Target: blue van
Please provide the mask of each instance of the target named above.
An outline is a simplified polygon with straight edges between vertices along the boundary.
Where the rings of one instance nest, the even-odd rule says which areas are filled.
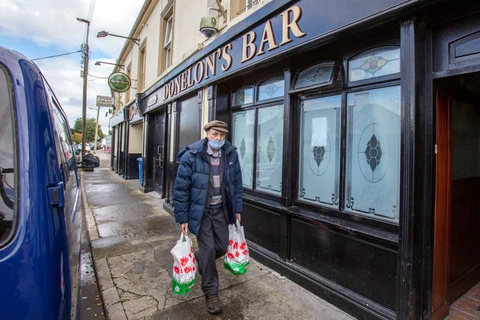
[[[82,223],[82,202],[80,183],[73,143],[67,118],[52,90],[36,65],[17,52],[0,47],[0,254],[0,319],[78,319],[80,307],[80,255]]]

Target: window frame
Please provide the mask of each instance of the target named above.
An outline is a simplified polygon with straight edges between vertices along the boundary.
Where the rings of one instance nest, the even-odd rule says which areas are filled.
[[[400,38],[391,38],[362,46],[358,46],[349,50],[345,52],[342,63],[344,72],[343,73],[343,81],[345,88],[352,88],[364,85],[369,85],[373,83],[377,83],[385,81],[393,81],[401,77],[401,72],[372,78],[366,79],[350,82],[348,82],[348,75],[349,71],[348,64],[351,59],[365,52],[376,48],[387,47],[397,47],[400,49]],[[401,62],[401,56],[400,59]]]
[[[173,31],[173,14],[166,18],[164,39],[163,44],[163,49],[165,61],[165,70],[169,68],[171,66],[172,56]]]
[[[337,61],[333,60],[323,60],[323,61],[311,64],[301,69],[296,72],[293,78],[292,84],[292,88],[289,92],[289,94],[294,94],[296,93],[310,91],[316,89],[328,88],[335,84],[336,80],[340,73],[340,66],[341,64]],[[313,67],[317,66],[331,64],[329,63],[333,63],[333,69],[329,81],[309,86],[307,86],[295,89],[295,86],[301,73]]]
[[[13,163],[14,195],[12,213],[12,220],[9,233],[0,243],[0,248],[8,246],[15,237],[17,233],[19,216],[18,212],[20,196],[20,181],[18,149],[18,145],[19,141],[18,134],[16,102],[14,90],[13,79],[8,67],[1,63],[0,64],[0,70],[2,70],[5,76],[5,80],[7,87],[5,88],[9,94],[10,98],[9,97],[12,112],[11,119],[13,146]]]
[[[272,102],[284,100],[285,99],[286,87],[285,78],[282,74],[282,76],[272,76],[274,77],[264,79],[255,84],[254,89],[254,105],[258,105]],[[260,86],[261,86],[266,82],[270,81],[274,82],[276,80],[283,80],[284,82],[284,90],[283,95],[276,97],[271,98],[262,100],[259,100],[259,95]]]
[[[258,129],[258,111],[265,108],[282,105],[285,112],[285,107],[288,101],[284,99],[288,92],[289,83],[287,83],[287,78],[284,72],[274,72],[276,73],[271,73],[267,76],[261,76],[256,78],[256,81],[246,81],[239,85],[230,88],[229,97],[228,101],[230,106],[229,111],[229,121],[233,124],[233,117],[235,113],[253,110],[255,111],[254,117],[255,121],[254,132],[254,153],[252,177],[252,189],[243,188],[245,194],[253,196],[261,196],[262,198],[271,200],[280,203],[283,192],[283,186],[280,194],[273,194],[256,188],[257,178],[258,145],[257,141]],[[283,95],[275,98],[258,101],[258,89],[260,85],[267,81],[274,80],[276,79],[284,81]],[[233,106],[233,96],[240,88],[253,87],[253,96],[252,103],[237,106]],[[282,153],[282,168],[285,160]],[[285,127],[282,123],[283,129],[285,135]],[[232,132],[232,142],[235,134]],[[282,173],[281,181],[283,182],[284,178]],[[286,147],[282,144],[282,150]],[[285,118],[285,113],[283,115]]]
[[[342,57],[342,63],[336,64],[335,78],[329,86],[316,86],[289,91],[290,98],[293,102],[295,120],[294,131],[294,141],[300,141],[301,133],[302,110],[301,105],[304,101],[337,95],[341,95],[340,128],[340,157],[338,207],[334,208],[329,206],[302,201],[299,196],[301,163],[300,158],[301,147],[299,142],[292,152],[292,158],[294,159],[292,181],[294,185],[291,189],[292,205],[315,215],[323,214],[345,220],[357,222],[363,225],[391,232],[398,232],[399,221],[389,221],[352,212],[346,210],[345,198],[347,185],[346,171],[347,157],[347,96],[351,93],[397,86],[401,86],[401,72],[348,83],[348,63],[351,58],[371,49],[387,46],[395,46],[400,48],[399,40],[389,39],[367,46],[358,47],[346,52]],[[292,82],[292,86],[301,72],[312,66],[325,62],[329,59],[323,59],[297,70]],[[400,104],[400,149],[402,145],[403,121],[401,117],[403,110]],[[336,87],[337,77],[343,77],[341,86]],[[401,213],[401,189],[399,189],[399,213]],[[401,158],[399,161],[399,167],[400,173],[402,168]],[[340,72],[340,65],[345,72]]]
[[[137,92],[139,91],[143,91],[146,87],[146,83],[147,61],[147,38],[145,38],[142,42],[139,48],[138,70],[137,75],[138,73],[137,82]],[[125,100],[125,104],[129,103]]]

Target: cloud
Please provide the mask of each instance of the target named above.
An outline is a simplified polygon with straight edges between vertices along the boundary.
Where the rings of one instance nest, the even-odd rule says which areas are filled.
[[[115,62],[125,42],[123,39],[114,37],[96,38],[98,32],[104,30],[116,34],[128,36],[145,0],[47,0],[43,1],[33,0],[0,0],[0,43],[6,43],[18,46],[15,50],[23,50],[28,57],[35,58],[55,55],[78,50],[85,41],[86,29],[86,24],[76,20],[77,17],[91,20],[89,36],[90,57],[96,57],[89,62],[89,75],[87,85],[87,94],[88,118],[97,116],[96,95],[103,95],[110,96],[111,92],[106,79],[113,69],[112,65],[94,66],[96,60]],[[80,75],[82,56],[78,53],[71,55],[35,61],[51,86],[67,115],[72,127],[76,118],[82,117],[83,85],[83,79]],[[101,108],[99,121],[105,134],[108,130],[109,120],[105,116],[106,108]],[[91,2],[95,4],[93,15],[89,17],[89,9]]]

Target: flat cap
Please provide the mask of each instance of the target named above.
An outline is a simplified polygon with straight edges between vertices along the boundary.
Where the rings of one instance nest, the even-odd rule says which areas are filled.
[[[222,121],[218,120],[213,120],[205,125],[204,128],[205,131],[212,129],[222,132],[228,133],[228,127],[226,123]]]

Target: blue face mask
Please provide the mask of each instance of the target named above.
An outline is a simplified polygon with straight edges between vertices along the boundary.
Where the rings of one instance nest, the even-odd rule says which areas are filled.
[[[218,141],[214,140],[209,140],[209,144],[212,149],[217,150],[218,150],[223,147],[223,146],[225,142],[225,140]]]

